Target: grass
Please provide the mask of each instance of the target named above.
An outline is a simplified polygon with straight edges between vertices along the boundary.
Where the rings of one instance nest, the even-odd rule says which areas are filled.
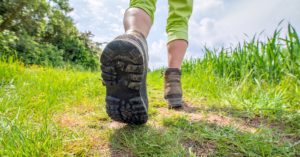
[[[37,67],[26,68],[18,63],[9,64],[7,63],[1,63],[0,78],[1,81],[0,86],[0,116],[1,132],[0,141],[0,154],[3,154],[15,156],[21,156],[25,154],[29,156],[39,156],[47,154],[51,154],[62,149],[62,141],[63,137],[61,133],[61,129],[54,123],[52,118],[55,113],[62,110],[69,104],[75,105],[79,103],[84,103],[84,97],[89,97],[89,100],[96,98],[103,88],[98,88],[90,83],[94,83],[99,80],[95,76],[95,74],[82,72],[76,72]]]
[[[149,111],[150,119],[146,125],[140,126],[132,126],[114,122],[106,115],[104,98],[105,88],[100,82],[100,74],[96,72],[88,72],[65,69],[56,69],[34,66],[26,67],[22,64],[17,62],[0,62],[0,156],[300,156],[300,117],[299,40],[295,30],[289,25],[287,38],[280,38],[278,30],[266,42],[262,42],[257,39],[246,42],[231,50],[221,49],[221,54],[206,48],[206,57],[202,59],[186,61],[183,66],[183,76],[182,80],[185,100],[187,105],[183,111],[168,110],[163,99],[163,78],[159,69],[148,74],[148,89],[150,106]]]
[[[296,30],[290,25],[288,25],[288,32],[285,38],[280,38],[280,30],[275,30],[273,36],[269,37],[265,43],[254,37],[251,41],[245,41],[242,45],[240,44],[236,47],[225,50],[223,48],[219,51],[213,51],[206,48],[206,56],[202,59],[198,59],[184,62],[183,71],[187,74],[184,80],[184,85],[186,89],[196,89],[194,94],[192,91],[190,96],[200,93],[209,98],[210,101],[215,100],[216,108],[227,107],[242,111],[244,116],[257,116],[266,117],[271,120],[285,120],[298,128],[300,127],[299,111],[300,107],[299,95],[300,95],[299,87],[300,83],[300,42]]]

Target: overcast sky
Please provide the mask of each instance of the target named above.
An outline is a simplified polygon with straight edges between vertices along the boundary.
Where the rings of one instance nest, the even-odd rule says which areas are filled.
[[[295,27],[298,32],[300,31],[300,0],[194,0],[194,10],[190,21],[189,30],[189,46],[186,58],[195,57],[200,57],[203,55],[202,50],[204,45],[217,48],[223,46],[235,45],[239,41],[247,39],[246,34],[251,37],[256,33],[264,32],[262,36],[268,36],[273,32],[281,20],[285,18],[285,25],[288,21]],[[123,15],[129,4],[129,0],[70,0],[71,5],[74,9],[71,15],[80,31],[90,31],[95,35],[93,39],[99,42],[108,42],[118,35],[122,34],[124,30],[122,25]],[[154,24],[148,38],[150,62],[150,67],[155,68],[167,65],[166,41],[167,37],[165,31],[166,22],[168,11],[168,5],[167,0],[157,0],[157,7]]]

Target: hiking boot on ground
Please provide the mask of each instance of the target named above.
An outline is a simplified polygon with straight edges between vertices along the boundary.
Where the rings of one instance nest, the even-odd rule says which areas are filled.
[[[177,68],[168,68],[165,72],[164,77],[165,81],[164,90],[164,97],[166,100],[168,104],[170,109],[174,108],[174,109],[183,107],[182,95],[181,78],[181,70]]]
[[[146,87],[146,78],[148,66],[148,52],[147,43],[145,37],[141,33],[134,31],[127,31],[126,34],[119,36],[109,43],[104,49],[100,59],[101,65],[102,76],[103,82],[106,87],[106,111],[111,118],[116,121],[132,124],[143,124],[147,122],[148,118],[147,112],[148,108],[148,101]]]

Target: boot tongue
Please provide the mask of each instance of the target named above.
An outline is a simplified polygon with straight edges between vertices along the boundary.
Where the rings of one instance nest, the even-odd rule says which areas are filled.
[[[181,75],[181,70],[178,68],[169,68],[165,71],[165,75]]]

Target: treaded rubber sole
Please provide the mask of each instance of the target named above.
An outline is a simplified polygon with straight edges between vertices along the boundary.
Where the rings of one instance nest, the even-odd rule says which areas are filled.
[[[138,48],[131,43],[127,41],[121,40],[114,40],[107,45],[103,52],[100,60],[101,62],[101,66],[103,83],[106,87],[106,112],[113,120],[125,123],[134,124],[142,124],[146,123],[148,119],[147,110],[147,105],[141,95],[140,91],[143,85],[145,86],[145,71],[144,62],[142,54]]]
[[[179,108],[183,107],[182,103],[183,105],[182,98],[169,98],[167,99],[166,99],[169,105],[169,109],[175,108]]]

